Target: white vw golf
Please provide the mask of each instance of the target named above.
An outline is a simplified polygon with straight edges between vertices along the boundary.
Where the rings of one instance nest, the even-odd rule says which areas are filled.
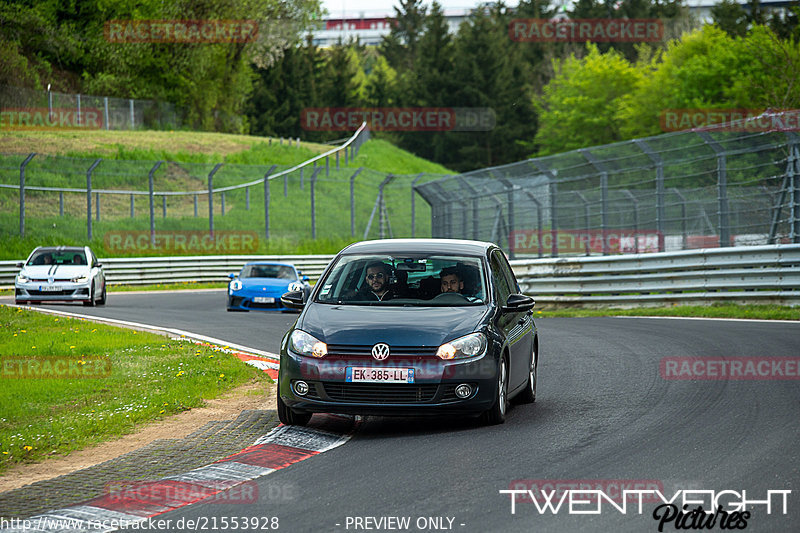
[[[56,301],[81,302],[88,306],[105,304],[107,298],[105,277],[101,265],[89,247],[37,247],[30,255],[25,263],[18,263],[16,267],[21,268],[15,280],[15,303],[35,303]]]

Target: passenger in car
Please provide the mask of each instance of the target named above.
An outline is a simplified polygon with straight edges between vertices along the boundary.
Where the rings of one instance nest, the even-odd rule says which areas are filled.
[[[461,272],[455,267],[443,268],[440,273],[441,285],[441,292],[444,293],[450,292],[461,293],[464,288],[464,283]]]

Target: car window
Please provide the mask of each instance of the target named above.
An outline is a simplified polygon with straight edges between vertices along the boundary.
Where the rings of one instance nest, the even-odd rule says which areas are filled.
[[[476,257],[418,253],[394,256],[390,255],[343,255],[338,258],[324,278],[318,282],[319,289],[315,298],[316,302],[360,305],[455,306],[484,304],[486,299],[486,285],[482,258]],[[456,273],[463,282],[463,287],[454,293],[442,293],[442,273]]]
[[[511,293],[511,289],[508,278],[504,270],[505,270],[506,266],[500,252],[496,250],[491,254],[491,277],[497,291],[498,297],[498,303],[501,305],[505,305],[508,297]]]
[[[81,250],[76,251],[62,250],[42,250],[32,256],[28,264],[33,265],[87,265],[85,252]]]
[[[294,269],[289,266],[283,265],[245,265],[240,274],[240,278],[271,278],[291,280],[297,280]]]

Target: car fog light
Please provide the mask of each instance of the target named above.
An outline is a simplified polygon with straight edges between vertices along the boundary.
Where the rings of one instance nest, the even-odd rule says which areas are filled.
[[[309,388],[308,384],[304,381],[299,381],[295,382],[294,387],[296,393],[301,396],[305,396],[308,392]]]
[[[472,393],[472,387],[467,384],[461,384],[456,387],[455,392],[456,396],[462,399],[469,397]]]

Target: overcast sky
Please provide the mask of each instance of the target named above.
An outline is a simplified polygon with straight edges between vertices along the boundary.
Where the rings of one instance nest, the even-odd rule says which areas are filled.
[[[367,15],[382,15],[394,13],[394,6],[399,6],[399,0],[323,0],[323,5],[328,10],[332,17],[341,17],[344,12],[349,16],[358,16],[362,11]],[[449,9],[468,9],[474,7],[480,3],[479,0],[438,0],[446,11]],[[509,0],[505,3],[510,6],[517,6],[517,0]],[[433,0],[427,0],[424,3],[429,6]]]

